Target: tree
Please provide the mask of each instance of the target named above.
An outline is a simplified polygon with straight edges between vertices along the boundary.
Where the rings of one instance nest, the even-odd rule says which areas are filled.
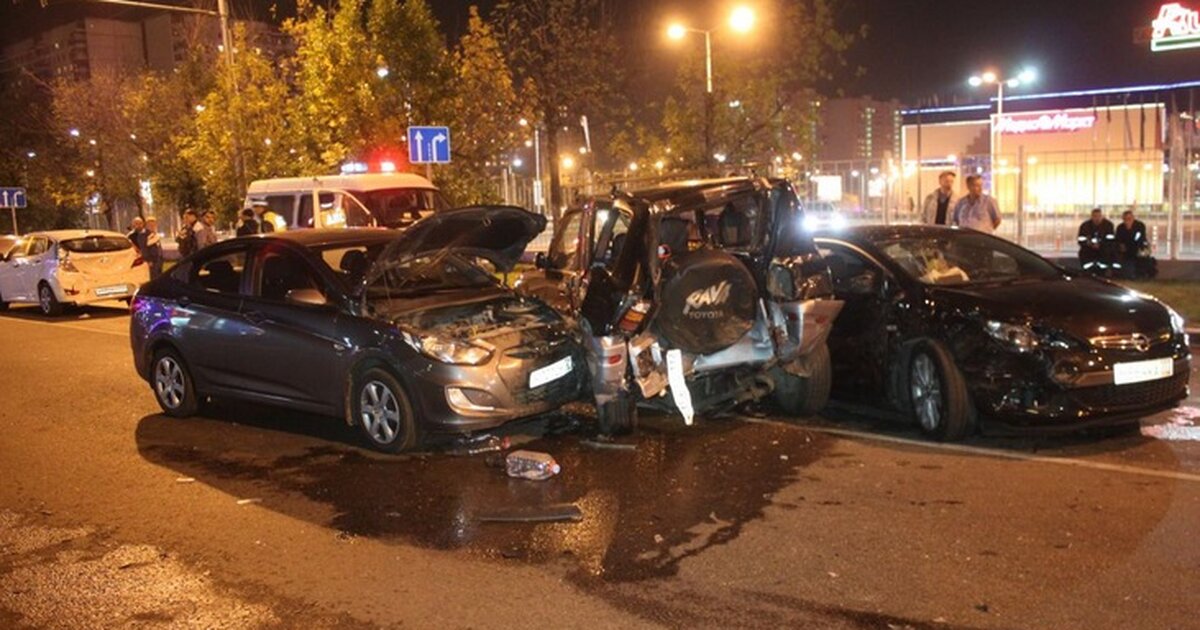
[[[367,29],[380,67],[387,68],[387,77],[380,85],[379,94],[386,114],[397,116],[403,125],[432,125],[448,122],[453,107],[455,74],[444,36],[426,0],[374,0],[368,16]],[[403,128],[386,130],[385,142],[393,142],[405,136]]]
[[[240,205],[248,182],[253,179],[297,175],[312,168],[312,159],[302,149],[301,140],[289,124],[288,113],[295,103],[286,80],[277,64],[249,41],[243,28],[235,28],[233,42],[237,54],[233,55],[233,63],[219,63],[216,73],[214,86],[196,109],[194,128],[180,143],[180,155],[203,182],[210,203],[228,219],[232,219]]]
[[[497,8],[506,50],[519,78],[530,80],[536,89],[536,98],[533,103],[545,135],[549,167],[551,211],[556,218],[563,204],[558,154],[558,135],[564,124],[583,114],[597,120],[606,116],[619,66],[615,63],[616,45],[611,25],[607,21],[602,0],[521,0],[500,3]]]
[[[515,146],[519,129],[518,120],[529,113],[520,105],[512,75],[492,26],[481,18],[476,7],[472,6],[469,12],[467,33],[461,39],[453,55],[453,65],[455,77],[451,124],[455,131],[454,160],[444,179],[451,197],[479,202],[495,201],[498,197],[498,192],[493,179],[505,154]]]

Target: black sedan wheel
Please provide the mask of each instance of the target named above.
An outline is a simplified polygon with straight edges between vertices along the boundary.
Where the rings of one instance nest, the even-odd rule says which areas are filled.
[[[388,372],[378,367],[364,370],[355,380],[351,399],[352,415],[370,446],[377,450],[390,453],[399,453],[413,448],[419,443],[411,405],[399,382]]]
[[[924,342],[914,350],[909,368],[909,394],[914,414],[922,432],[926,435],[940,441],[956,441],[962,439],[974,428],[975,420],[974,408],[967,390],[965,381],[955,364],[953,358],[941,344],[933,341]]]
[[[194,388],[193,381],[184,361],[172,350],[163,350],[155,354],[152,366],[151,384],[160,407],[166,414],[176,417],[189,417],[195,415],[199,407],[199,400]]]

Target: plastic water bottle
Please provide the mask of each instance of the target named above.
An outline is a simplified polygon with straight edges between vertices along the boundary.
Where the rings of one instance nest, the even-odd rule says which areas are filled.
[[[508,454],[506,458],[506,466],[507,474],[511,477],[533,480],[545,480],[559,473],[561,468],[551,455],[545,453],[525,450],[518,450]]]

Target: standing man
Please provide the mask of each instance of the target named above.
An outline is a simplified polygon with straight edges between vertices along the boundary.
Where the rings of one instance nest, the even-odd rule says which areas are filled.
[[[966,177],[966,184],[968,191],[968,195],[962,198],[955,204],[952,217],[952,224],[960,227],[973,229],[984,233],[991,234],[1000,226],[1001,220],[997,203],[993,197],[983,193],[982,176],[977,174]]]
[[[1113,264],[1114,270],[1125,277],[1131,279],[1141,276],[1150,276],[1149,267],[1153,264],[1153,260],[1150,256],[1150,244],[1147,238],[1147,230],[1145,224],[1135,218],[1133,210],[1126,210],[1122,215],[1122,222],[1115,228],[1115,241],[1118,249],[1116,258]],[[1142,264],[1143,259],[1148,262]]]
[[[938,176],[939,188],[927,195],[923,204],[923,222],[927,225],[951,225],[952,214],[959,200],[959,196],[954,188],[956,174],[952,171],[945,171]]]
[[[143,255],[146,237],[145,224],[141,216],[137,216],[132,219],[131,224],[131,229],[126,236],[133,244],[138,253]]]
[[[255,217],[255,211],[251,208],[246,208],[241,211],[241,222],[236,231],[237,237],[256,234],[260,233],[260,227],[259,222]]]
[[[1079,258],[1082,269],[1086,272],[1101,275],[1106,274],[1109,268],[1109,263],[1111,259],[1111,252],[1115,237],[1112,223],[1104,217],[1102,209],[1098,207],[1092,210],[1091,217],[1080,225],[1077,238],[1080,247]]]
[[[215,229],[216,215],[215,211],[210,209],[205,212],[200,220],[193,229],[197,251],[217,243],[218,240]]]
[[[180,258],[186,257],[197,251],[194,228],[198,222],[198,217],[195,211],[189,208],[183,213],[183,224],[176,236],[176,240]]]
[[[157,219],[152,216],[145,219],[146,230],[144,244],[142,250],[142,257],[149,266],[151,281],[157,278],[162,274],[163,260],[161,242],[161,236],[158,231]]]

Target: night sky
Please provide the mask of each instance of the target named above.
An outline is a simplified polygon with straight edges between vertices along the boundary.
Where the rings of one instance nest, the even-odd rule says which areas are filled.
[[[1148,26],[1163,0],[993,0],[988,2],[931,0],[840,0],[839,19],[842,29],[853,29],[865,23],[870,34],[848,53],[849,65],[825,91],[899,99],[911,103],[937,95],[940,102],[962,101],[980,98],[964,82],[970,74],[991,67],[1002,72],[1029,64],[1038,68],[1041,78],[1037,91],[1117,86],[1200,79],[1200,50],[1150,53],[1148,44],[1133,44],[1133,32],[1136,26]],[[626,68],[637,89],[661,89],[678,58],[663,44],[662,31],[670,17],[684,18],[697,24],[719,23],[731,0],[610,0],[630,66]],[[34,28],[45,22],[61,22],[81,3],[53,0],[47,10],[30,0],[4,0],[0,13],[0,24],[22,23]],[[479,3],[486,12],[495,0],[429,0],[451,38],[465,28],[468,5]],[[270,6],[277,6],[276,15],[294,12],[294,0],[230,0],[235,14],[270,17]],[[29,31],[25,28],[2,28],[4,42]],[[104,8],[114,15],[126,15],[138,9]],[[1184,4],[1200,8],[1200,0],[1182,0]],[[199,4],[212,5],[211,0],[199,0]]]

